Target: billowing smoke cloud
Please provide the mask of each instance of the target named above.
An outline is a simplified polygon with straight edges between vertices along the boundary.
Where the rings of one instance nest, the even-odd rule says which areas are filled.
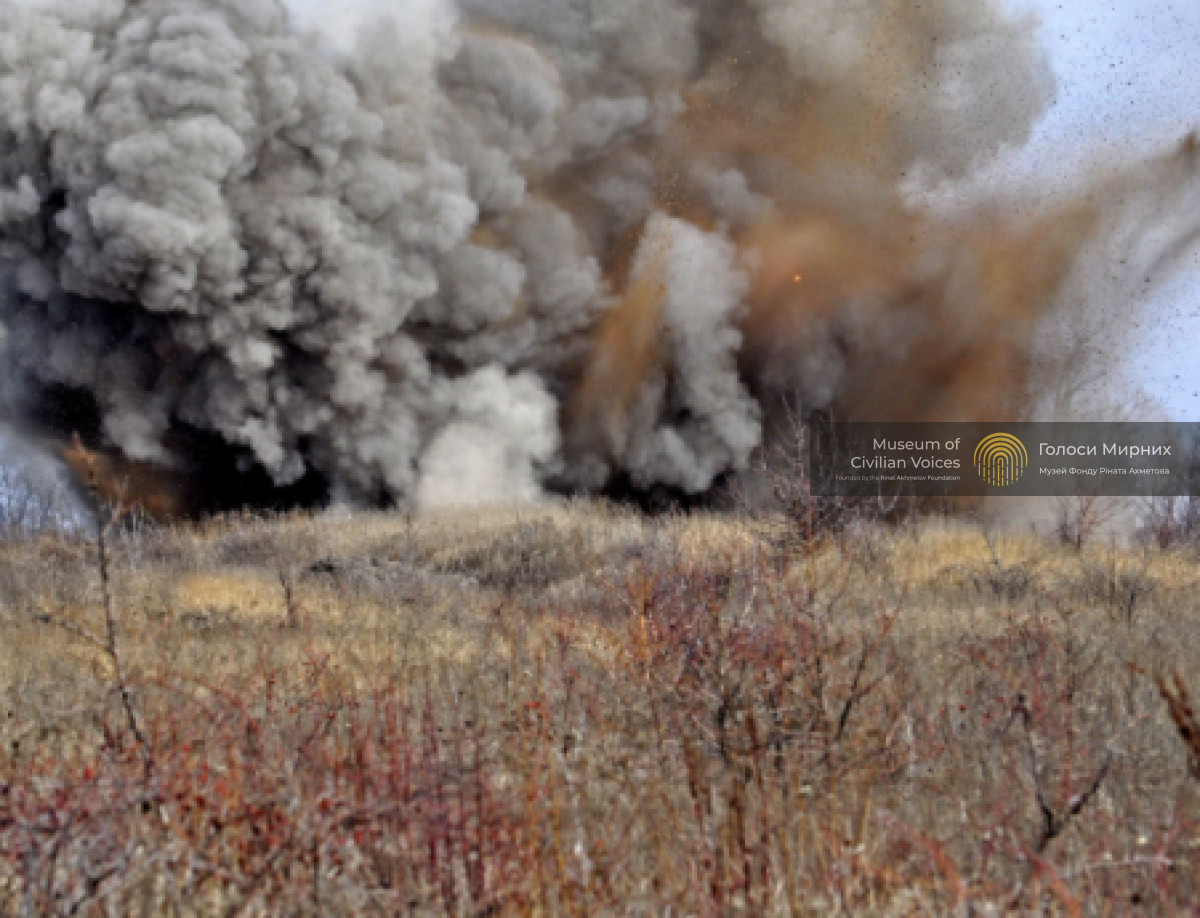
[[[1194,150],[1105,179],[1050,204],[935,219],[902,195],[914,179],[963,178],[1004,146],[1022,143],[1054,94],[1030,21],[1012,18],[993,0],[461,0],[459,9],[426,3],[421,17],[360,18],[334,33],[303,33],[274,0],[0,0],[0,308],[5,344],[4,401],[27,426],[61,435],[76,429],[113,455],[203,480],[232,469],[282,491],[316,481],[337,501],[434,504],[532,499],[545,485],[596,490],[618,478],[700,494],[745,466],[784,402],[862,417],[1003,418],[1025,409],[1035,327],[1062,300],[1090,247],[1138,221],[1121,202],[1174,199],[1197,184]],[[1153,262],[1195,237],[1195,207],[1155,238]]]

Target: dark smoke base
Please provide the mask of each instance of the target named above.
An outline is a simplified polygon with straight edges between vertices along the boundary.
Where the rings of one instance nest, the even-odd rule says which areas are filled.
[[[190,457],[192,467],[174,472],[128,462],[104,449],[101,441],[101,411],[90,393],[60,387],[45,390],[37,403],[37,413],[26,417],[24,428],[40,431],[54,443],[78,442],[88,452],[97,494],[87,493],[88,476],[74,456],[74,449],[65,450],[69,469],[76,477],[79,498],[88,506],[97,498],[162,518],[193,517],[251,509],[274,511],[324,508],[330,503],[329,482],[313,471],[294,484],[281,488],[246,450],[236,450],[215,435],[179,424],[172,429],[170,444],[173,454]],[[375,506],[386,509],[390,504],[381,494]]]

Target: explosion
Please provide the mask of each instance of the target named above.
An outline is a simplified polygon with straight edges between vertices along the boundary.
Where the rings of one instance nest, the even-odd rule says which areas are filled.
[[[1047,202],[997,202],[968,214],[940,215],[912,199],[912,183],[967,179],[1001,149],[1022,144],[1053,97],[1053,80],[1030,19],[1012,17],[994,0],[461,0],[452,27],[419,33],[388,17],[367,23],[351,53],[304,32],[274,0],[0,0],[0,294],[6,411],[31,433],[65,442],[76,432],[114,468],[158,469],[182,508],[323,501],[426,506],[535,499],[544,489],[597,491],[619,481],[701,495],[743,470],[788,405],[865,419],[1004,420],[1028,413],[1038,326],[1056,311],[1087,308],[1102,277],[1116,298],[1197,238],[1200,185],[1195,144],[1118,172],[1100,172]],[[1112,285],[1102,256],[1117,244],[1131,261],[1125,286]]]

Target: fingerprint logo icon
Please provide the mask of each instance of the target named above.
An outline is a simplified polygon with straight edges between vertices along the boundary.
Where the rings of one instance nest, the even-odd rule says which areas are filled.
[[[1020,480],[1029,462],[1028,454],[1024,445],[1017,437],[1004,433],[997,433],[987,437],[980,443],[975,452],[974,459],[977,471],[981,479],[988,484],[997,487],[1006,487],[1014,484]]]

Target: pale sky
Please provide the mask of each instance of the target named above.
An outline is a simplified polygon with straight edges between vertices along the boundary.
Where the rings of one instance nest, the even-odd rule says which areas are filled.
[[[1029,148],[1015,158],[1021,166],[1052,175],[1066,148],[1082,151],[1108,143],[1152,150],[1171,145],[1193,129],[1200,129],[1200,1],[1182,0],[1008,0],[1014,8],[1035,10],[1041,18],[1041,35],[1051,54],[1059,83],[1058,102],[1041,123]],[[1200,421],[1200,250],[1191,251],[1173,277],[1165,278],[1146,301],[1130,305],[1136,310],[1135,331],[1125,371],[1177,421]]]

